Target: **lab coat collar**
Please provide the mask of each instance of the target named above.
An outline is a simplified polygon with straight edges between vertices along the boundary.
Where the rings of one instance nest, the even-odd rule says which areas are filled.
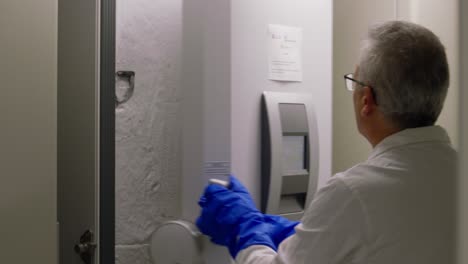
[[[429,126],[416,128],[406,129],[391,135],[382,140],[372,151],[368,159],[372,159],[381,154],[391,149],[405,145],[423,142],[434,141],[438,141],[445,142],[450,144],[450,140],[444,128],[437,126]]]

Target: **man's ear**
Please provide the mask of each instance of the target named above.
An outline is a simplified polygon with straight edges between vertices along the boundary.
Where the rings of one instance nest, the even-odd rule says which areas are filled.
[[[361,115],[364,117],[368,116],[374,112],[377,106],[375,100],[371,87],[366,86],[362,88],[361,104],[362,106],[361,111]]]

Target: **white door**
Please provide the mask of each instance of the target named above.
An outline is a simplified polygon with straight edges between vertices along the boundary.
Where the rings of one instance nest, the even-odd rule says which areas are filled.
[[[20,264],[40,263],[57,264],[57,206],[56,202],[57,136],[57,9],[58,0],[0,0],[0,71],[1,75],[0,96],[0,246],[0,262]]]

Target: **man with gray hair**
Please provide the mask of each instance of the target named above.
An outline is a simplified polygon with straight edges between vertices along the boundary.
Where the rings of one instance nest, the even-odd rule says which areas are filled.
[[[445,264],[454,262],[454,197],[457,156],[444,129],[435,124],[443,106],[449,83],[449,72],[444,47],[436,36],[426,28],[409,22],[393,21],[377,25],[369,30],[368,38],[364,43],[359,63],[354,73],[345,75],[346,88],[352,92],[357,125],[360,132],[374,148],[367,160],[333,177],[324,188],[319,190],[299,223],[276,216],[262,214],[255,207],[246,189],[233,176],[229,187],[208,185],[199,202],[202,211],[197,223],[201,231],[211,237],[214,242],[228,247],[232,256],[239,263],[316,263],[320,264],[357,263],[392,264]]]

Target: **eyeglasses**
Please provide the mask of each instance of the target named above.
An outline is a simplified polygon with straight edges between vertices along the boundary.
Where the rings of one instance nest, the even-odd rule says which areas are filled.
[[[355,87],[354,83],[356,83],[364,87],[368,87],[370,88],[376,104],[377,104],[377,98],[373,87],[369,85],[357,80],[353,78],[353,73],[349,73],[349,74],[344,75],[345,83],[347,90],[352,91],[356,90],[355,89]]]
[[[356,90],[355,89],[354,82],[362,86],[366,86],[370,87],[370,86],[364,83],[353,78],[353,73],[349,73],[349,74],[344,75],[345,83],[347,90],[352,91]]]

